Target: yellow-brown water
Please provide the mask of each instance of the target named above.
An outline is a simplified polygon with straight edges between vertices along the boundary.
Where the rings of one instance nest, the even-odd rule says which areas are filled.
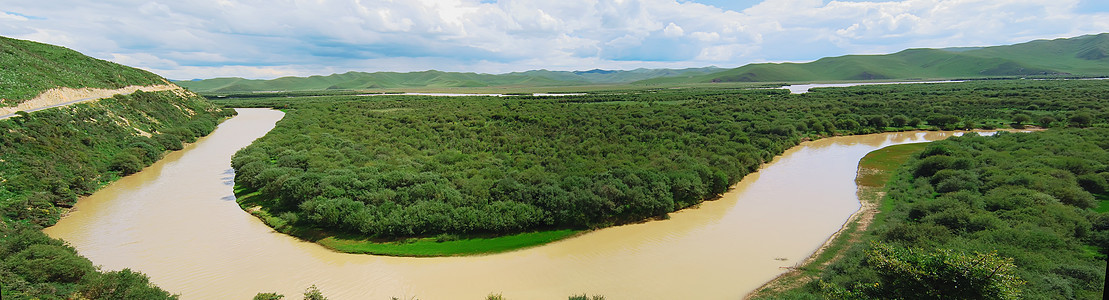
[[[384,257],[336,253],[322,247],[277,233],[238,207],[233,198],[230,159],[234,152],[266,133],[284,114],[266,109],[239,109],[240,115],[222,123],[214,133],[136,174],[122,179],[77,203],[75,211],[45,232],[51,236],[64,239],[95,263],[109,270],[129,268],[148,274],[154,283],[187,299],[248,299],[259,292],[278,292],[296,299],[309,286],[315,284],[331,299],[482,299],[490,293],[502,293],[507,299],[564,299],[571,294],[602,294],[608,299],[735,299],[743,296],[814,252],[859,206],[854,179],[859,159],[872,150],[891,144],[943,139],[954,133],[934,132],[896,133],[822,139],[795,147],[736,185],[720,199],[672,214],[670,219],[603,229],[543,246],[508,253],[471,257],[421,258]]]

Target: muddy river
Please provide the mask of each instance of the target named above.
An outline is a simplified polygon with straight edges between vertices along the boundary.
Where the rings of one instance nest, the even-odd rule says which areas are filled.
[[[810,255],[859,208],[854,181],[858,160],[868,152],[888,145],[942,139],[955,134],[935,132],[897,133],[831,138],[801,144],[744,179],[720,199],[672,214],[670,219],[603,229],[543,246],[508,253],[471,257],[423,258],[384,257],[338,253],[276,232],[236,206],[232,190],[233,171],[229,162],[233,153],[269,131],[284,113],[263,109],[239,109],[239,115],[221,124],[212,134],[140,172],[122,179],[77,203],[75,211],[44,232],[65,240],[98,265],[109,270],[129,268],[148,274],[156,284],[187,299],[248,299],[259,292],[278,292],[296,299],[309,286],[315,284],[331,299],[482,299],[490,293],[502,293],[507,299],[563,299],[572,294],[602,294],[608,299],[733,299],[741,297]]]

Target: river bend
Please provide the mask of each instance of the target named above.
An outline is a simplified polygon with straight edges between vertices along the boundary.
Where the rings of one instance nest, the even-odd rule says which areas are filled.
[[[563,299],[572,294],[599,294],[611,299],[738,299],[810,255],[859,208],[854,180],[858,162],[866,153],[888,145],[942,139],[955,134],[948,132],[912,132],[829,138],[805,143],[791,149],[733,187],[720,199],[670,214],[671,219],[601,229],[573,238],[525,250],[484,256],[429,258],[386,257],[338,253],[276,232],[236,206],[232,189],[234,173],[229,161],[233,154],[270,130],[284,113],[266,109],[238,109],[239,115],[221,124],[212,134],[133,175],[125,177],[75,204],[75,211],[44,232],[67,241],[82,254],[107,270],[130,268],[148,274],[157,285],[186,299],[248,299],[259,292],[279,292],[295,299],[309,286],[315,284],[331,299],[482,299],[490,293],[502,293],[507,299]]]

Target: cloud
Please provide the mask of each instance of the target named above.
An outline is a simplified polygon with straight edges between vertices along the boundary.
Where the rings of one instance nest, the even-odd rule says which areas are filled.
[[[684,35],[684,30],[679,26],[672,22],[671,22],[663,29],[664,35],[667,37],[679,37]]]
[[[169,78],[199,78],[219,76],[240,76],[258,78],[356,71],[410,71],[431,69],[496,73],[544,68],[565,70],[603,68],[734,66],[763,61],[801,61],[853,53],[887,53],[914,47],[941,47],[1007,44],[1042,38],[1056,38],[1109,31],[1109,14],[1103,9],[1085,11],[1093,2],[1086,0],[920,0],[883,1],[797,0],[732,1],[640,0],[480,1],[476,0],[406,1],[364,0],[224,0],[136,1],[107,0],[103,1],[24,1],[6,4],[0,15],[0,35],[63,45],[91,55],[153,70]]]

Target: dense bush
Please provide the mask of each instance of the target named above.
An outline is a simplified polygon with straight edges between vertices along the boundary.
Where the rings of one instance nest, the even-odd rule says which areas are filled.
[[[134,173],[157,160],[166,150],[180,150],[182,140],[195,141],[196,137],[210,132],[221,118],[228,116],[234,112],[218,108],[200,97],[179,97],[172,92],[140,92],[122,95],[93,102],[40,111],[0,121],[0,162],[0,208],[6,221],[14,220],[48,226],[54,223],[64,208],[73,204],[79,196],[90,194],[104,184],[120,176]],[[167,145],[166,140],[174,142]]]
[[[48,238],[36,225],[13,222],[4,224],[0,229],[0,269],[0,285],[4,286],[0,295],[7,299],[177,299],[173,295],[150,284],[147,276],[128,270],[100,273],[89,260],[78,255],[75,250],[59,240]]]
[[[1034,133],[1002,134],[996,137],[966,136],[933,143],[916,158],[903,167],[890,183],[886,200],[893,203],[893,209],[879,215],[884,225],[875,228],[869,239],[882,243],[875,246],[857,245],[844,258],[827,268],[820,278],[823,284],[813,283],[794,294],[809,293],[837,298],[883,299],[888,298],[921,299],[959,298],[970,299],[1090,299],[1102,296],[1105,277],[1105,258],[1109,251],[1109,212],[1093,210],[1099,203],[1109,203],[1109,194],[1098,187],[1109,164],[1109,128],[1088,129],[1060,129]],[[965,161],[945,164],[936,161]],[[956,265],[943,268],[939,263]],[[963,268],[955,266],[972,262]]]
[[[225,104],[279,107],[289,112],[272,132],[235,155],[236,184],[262,193],[274,200],[262,206],[272,215],[283,215],[301,225],[382,237],[434,235],[441,233],[508,233],[551,227],[595,227],[658,216],[714,197],[760,165],[806,137],[913,129],[887,126],[928,120],[929,128],[951,129],[1009,123],[1015,111],[1030,117],[1065,116],[1079,109],[1098,109],[1089,113],[1096,124],[1105,121],[1104,86],[1097,82],[1050,82],[1015,81],[913,86],[875,87],[823,90],[797,96],[769,90],[691,89],[650,90],[560,97],[464,97],[458,98],[395,96],[362,97],[346,96],[291,98],[222,98]],[[974,160],[937,154],[917,169],[918,175],[930,177],[946,169],[933,183],[940,192],[975,191],[980,176],[962,171],[976,167]],[[1052,195],[1085,208],[1093,201],[1072,188],[1051,190]],[[944,216],[945,222],[962,222],[964,215]]]

